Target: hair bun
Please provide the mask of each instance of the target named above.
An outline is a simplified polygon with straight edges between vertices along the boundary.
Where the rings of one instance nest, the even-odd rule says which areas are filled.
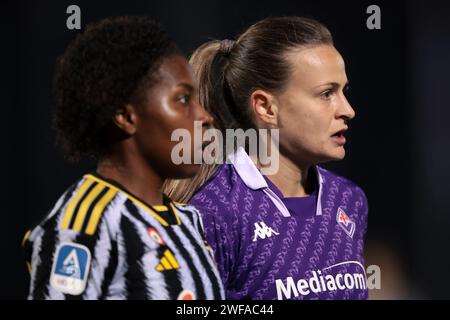
[[[220,42],[220,46],[219,51],[221,53],[225,56],[229,56],[234,46],[236,41],[227,39],[225,39]]]

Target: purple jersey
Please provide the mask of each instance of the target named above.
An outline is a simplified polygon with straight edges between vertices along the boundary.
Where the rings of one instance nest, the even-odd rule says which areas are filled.
[[[367,299],[368,293],[363,253],[368,211],[367,201],[364,192],[355,184],[322,168],[316,166],[314,171],[319,183],[314,193],[310,196],[302,198],[284,198],[280,191],[269,181],[262,176],[243,149],[239,149],[230,163],[221,165],[213,177],[195,194],[190,203],[200,210],[203,220],[207,240],[213,249],[228,299]]]

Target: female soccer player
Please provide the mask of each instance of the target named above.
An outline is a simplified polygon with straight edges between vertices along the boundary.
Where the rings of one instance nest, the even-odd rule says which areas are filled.
[[[216,127],[223,132],[229,128],[279,129],[279,170],[273,174],[263,176],[259,161],[253,162],[244,148],[239,148],[228,157],[230,163],[206,167],[192,180],[168,183],[167,188],[175,197],[187,199],[200,210],[204,223],[207,241],[212,246],[225,288],[227,299],[366,299],[368,291],[364,266],[363,251],[368,209],[364,192],[352,182],[318,166],[322,162],[344,159],[345,132],[355,113],[344,95],[347,84],[344,60],[334,46],[331,34],[324,26],[315,20],[298,17],[280,17],[265,19],[253,25],[236,40],[211,41],[198,48],[191,60],[200,88],[200,101],[214,117]]]
[[[161,192],[165,178],[188,177],[198,172],[198,167],[191,165],[175,166],[171,160],[171,132],[178,127],[193,131],[194,120],[201,121],[205,127],[211,123],[210,116],[198,103],[196,87],[190,66],[159,24],[146,17],[119,17],[104,20],[90,26],[70,44],[58,64],[55,79],[56,108],[54,122],[59,141],[69,157],[92,156],[99,160],[96,173],[87,174],[65,192],[42,223],[26,235],[25,244],[28,253],[31,276],[29,299],[223,299],[223,289],[216,267],[204,241],[199,213],[192,207],[175,204]]]

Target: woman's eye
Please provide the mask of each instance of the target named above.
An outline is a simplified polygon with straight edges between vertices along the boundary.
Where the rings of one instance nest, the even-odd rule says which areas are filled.
[[[190,98],[190,96],[188,95],[182,95],[178,97],[177,100],[183,104],[187,104],[189,102]]]
[[[333,94],[333,91],[331,90],[327,90],[325,91],[322,93],[321,93],[320,97],[325,100],[329,100],[330,99],[332,94]]]

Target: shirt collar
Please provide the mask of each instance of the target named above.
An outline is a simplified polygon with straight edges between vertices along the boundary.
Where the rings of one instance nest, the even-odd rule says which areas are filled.
[[[231,163],[246,186],[253,190],[257,190],[262,189],[268,196],[285,217],[289,217],[290,215],[288,210],[280,199],[269,187],[266,181],[252,160],[245,151],[243,147],[239,147],[234,153],[228,156],[229,163]],[[314,166],[314,172],[318,179],[319,187],[316,208],[316,215],[322,215],[321,199],[324,180],[317,166]]]

